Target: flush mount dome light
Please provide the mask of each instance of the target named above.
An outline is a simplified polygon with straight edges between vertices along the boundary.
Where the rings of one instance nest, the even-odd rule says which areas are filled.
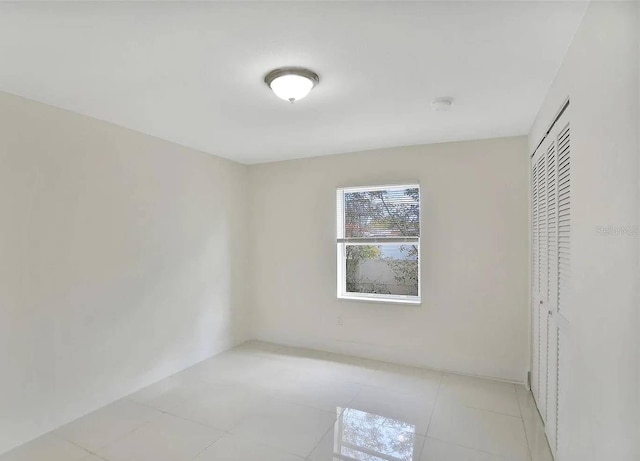
[[[314,72],[304,68],[289,67],[276,69],[270,72],[265,76],[264,81],[278,97],[292,103],[306,97],[309,93],[319,82],[319,76]]]

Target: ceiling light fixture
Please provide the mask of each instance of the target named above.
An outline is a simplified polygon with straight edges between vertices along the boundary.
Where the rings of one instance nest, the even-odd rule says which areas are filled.
[[[437,98],[432,101],[431,104],[433,110],[437,112],[442,112],[447,111],[451,108],[452,104],[452,98],[448,97],[440,97],[442,98]]]
[[[293,67],[274,69],[265,76],[264,81],[278,97],[292,103],[306,97],[309,93],[319,82],[319,78],[316,73],[308,69]]]

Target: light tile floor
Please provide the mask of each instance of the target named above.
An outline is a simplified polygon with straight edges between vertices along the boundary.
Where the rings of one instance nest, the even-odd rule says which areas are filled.
[[[257,342],[249,342],[139,391],[1,456],[0,461],[325,461],[352,460],[377,461],[552,461],[541,422],[530,394],[523,386],[340,355]]]

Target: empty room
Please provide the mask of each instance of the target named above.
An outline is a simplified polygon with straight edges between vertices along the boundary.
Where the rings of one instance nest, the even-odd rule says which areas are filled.
[[[636,1],[166,1],[0,1],[0,461],[640,461],[640,2]]]

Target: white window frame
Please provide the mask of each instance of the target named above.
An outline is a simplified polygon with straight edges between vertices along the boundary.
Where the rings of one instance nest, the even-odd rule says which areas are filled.
[[[421,305],[421,250],[422,214],[422,198],[419,194],[420,234],[417,238],[413,237],[344,238],[344,217],[344,194],[349,192],[370,191],[394,189],[418,188],[420,194],[420,184],[416,183],[350,187],[341,187],[336,190],[336,227],[337,233],[336,237],[337,257],[337,298],[342,300],[417,305]],[[352,293],[346,291],[346,250],[347,244],[354,245],[396,244],[399,243],[410,243],[416,245],[418,249],[418,296],[368,293]]]

